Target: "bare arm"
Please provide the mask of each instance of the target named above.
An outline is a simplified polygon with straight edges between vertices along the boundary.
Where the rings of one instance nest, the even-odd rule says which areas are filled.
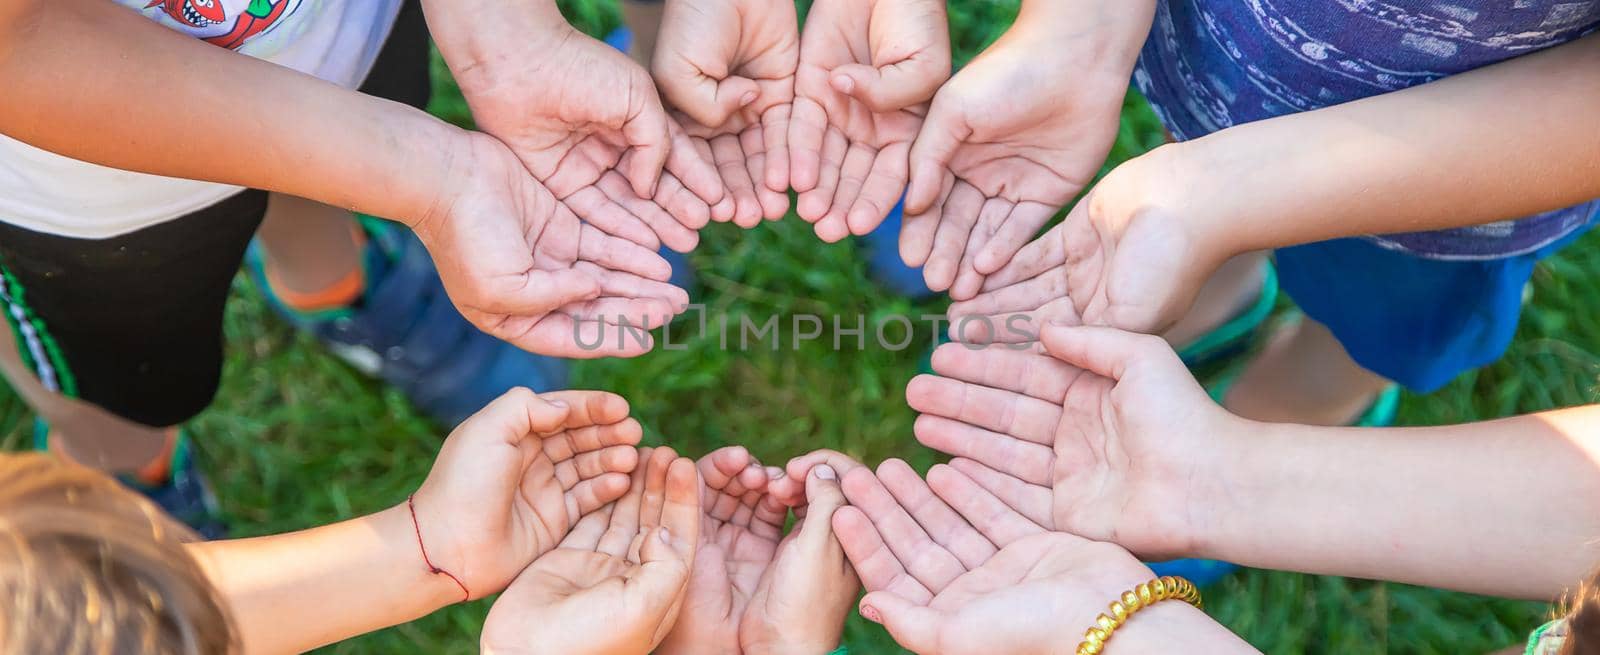
[[[463,598],[461,590],[445,576],[431,574],[422,557],[407,508],[403,505],[368,516],[288,534],[194,544],[189,548],[228,603],[247,654],[302,652],[381,628],[413,620]]]
[[[1230,444],[1219,451],[1238,454],[1216,471],[1214,508],[1217,530],[1200,541],[1201,554],[1256,566],[1400,581],[1503,596],[1551,599],[1584,578],[1600,557],[1600,404],[1499,420],[1442,427],[1367,429],[1255,424],[1237,434],[1218,436]]]
[[[20,0],[0,9],[0,88],[6,89],[7,100],[0,104],[0,133],[58,154],[126,170],[264,188],[413,224],[433,209],[461,131],[407,106],[356,93],[286,68],[230,52],[167,30],[124,8],[99,0]]]
[[[1187,209],[1198,230],[1230,253],[1357,235],[1429,230],[1482,224],[1565,207],[1600,196],[1600,34],[1574,42],[1409,89],[1322,109],[1236,126],[1172,148]]]

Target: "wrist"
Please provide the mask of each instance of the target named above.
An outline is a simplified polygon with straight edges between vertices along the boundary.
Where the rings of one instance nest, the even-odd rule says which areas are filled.
[[[1222,410],[1225,419],[1209,429],[1207,452],[1213,453],[1195,469],[1185,510],[1192,526],[1191,549],[1185,556],[1228,561],[1249,561],[1247,549],[1259,538],[1264,527],[1261,523],[1262,500],[1278,493],[1271,483],[1279,474],[1262,475],[1259,466],[1280,467],[1284,463],[1268,451],[1274,442],[1275,425],[1248,420]]]
[[[415,616],[421,616],[464,600],[464,595],[460,587],[447,576],[433,573],[429,562],[434,552],[432,544],[427,541],[428,533],[424,532],[422,545],[428,546],[430,558],[425,558],[417,536],[418,530],[407,504],[404,503],[370,516],[386,544],[385,558],[390,564],[389,568],[398,588],[410,590],[412,603],[419,609]]]
[[[1033,37],[1042,39],[1038,54],[1068,56],[1070,67],[1079,68],[1088,65],[1117,72],[1125,77],[1130,74],[1151,27],[1155,4],[1154,0],[1131,0],[1109,3],[1096,0],[1024,0],[1017,17],[1005,37]]]

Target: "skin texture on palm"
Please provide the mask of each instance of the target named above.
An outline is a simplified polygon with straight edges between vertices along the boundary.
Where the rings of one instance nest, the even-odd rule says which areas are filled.
[[[564,357],[630,356],[649,351],[649,344],[619,338],[618,317],[625,316],[636,323],[647,318],[653,327],[676,314],[687,301],[687,293],[665,282],[671,275],[671,267],[654,252],[583,224],[538,181],[532,178],[503,144],[483,134],[465,133],[451,163],[452,178],[434,209],[412,227],[434,260],[446,290],[459,311],[483,331],[531,351]],[[580,344],[600,343],[597,348],[583,348]]]
[[[419,529],[434,563],[459,578],[476,598],[498,592],[532,560],[556,547],[579,517],[623,496],[638,459],[634,445],[643,434],[640,425],[630,417],[628,403],[616,394],[592,391],[563,391],[537,395],[522,387],[509,391],[459,425],[445,441],[431,473],[413,497]]]
[[[795,99],[789,127],[790,185],[799,193],[797,213],[811,223],[822,240],[833,243],[851,234],[862,235],[875,230],[906,189],[910,145],[922,123],[928,101],[950,74],[950,51],[945,4],[936,0],[817,0],[810,9],[802,37]]]
[[[789,167],[788,134],[800,40],[794,4],[759,0],[670,0],[666,5],[652,66],[655,80],[678,120],[685,128],[701,158],[714,163],[728,195],[715,207],[714,218],[750,228],[766,220],[779,220],[788,210]]]
[[[946,345],[935,352],[933,363],[937,376],[919,376],[907,387],[908,404],[921,413],[914,428],[919,442],[956,457],[950,464],[1040,526],[1116,543],[1146,557],[1163,558],[1194,554],[1208,524],[1204,498],[1219,493],[1202,473],[1217,465],[1203,435],[1239,429],[1238,420],[1211,402],[1168,345],[1157,337],[1089,327],[1048,327],[1041,336],[1048,354],[995,347],[976,352],[960,345]]]
[[[701,458],[697,465],[704,485],[701,490],[702,525],[701,538],[683,605],[677,621],[657,652],[694,654],[739,653],[739,623],[747,604],[777,550],[788,509],[766,493],[770,474],[741,446],[722,448]]]
[[[648,653],[667,635],[682,602],[698,542],[701,517],[698,475],[693,461],[676,455],[670,448],[641,448],[628,491],[616,501],[584,516],[557,548],[536,559],[511,584],[490,609],[480,641],[484,653]]]
[[[911,152],[905,223],[901,233],[901,255],[908,265],[923,268],[927,284],[935,291],[948,291],[955,300],[969,300],[981,290],[985,276],[1001,268],[1039,231],[1055,212],[1086,187],[1101,166],[1113,142],[1132,65],[1131,55],[1099,55],[1106,37],[1035,7],[1028,7],[1009,31],[959,72],[936,95]]]
[[[953,322],[964,316],[985,317],[989,321],[968,321],[975,331],[954,337],[971,341],[1015,341],[1020,337],[984,329],[989,324],[1002,325],[1006,317],[1023,316],[1035,325],[1058,322],[1108,326],[1138,332],[1159,333],[1183,316],[1208,277],[1231,255],[1211,240],[1204,239],[1181,215],[1185,162],[1179,145],[1166,145],[1127,162],[1112,171],[1072,208],[1060,224],[1024,247],[1007,264],[987,277],[978,296],[953,303],[948,311]]]

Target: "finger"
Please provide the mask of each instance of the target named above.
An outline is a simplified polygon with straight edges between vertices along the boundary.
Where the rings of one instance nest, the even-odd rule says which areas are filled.
[[[790,176],[789,125],[792,106],[789,102],[770,107],[762,116],[762,127],[767,156],[764,174],[764,182],[767,189],[786,196],[790,186]]]
[[[726,188],[716,167],[714,154],[709,141],[704,138],[690,138],[691,145],[698,158],[704,161],[711,170],[721,197],[715,201],[708,201],[711,220],[718,222],[727,222],[731,221],[736,211],[736,206],[731,194]]]
[[[1008,201],[998,198],[988,198],[979,213],[977,222],[970,235],[959,265],[956,279],[952,285],[949,293],[953,300],[965,300],[976,296],[982,289],[985,277],[974,268],[975,257],[992,238],[1011,211],[1013,205]]]
[[[623,607],[634,609],[645,618],[640,621],[647,624],[658,624],[664,622],[685,591],[689,579],[697,545],[692,538],[676,533],[664,525],[646,530],[640,549],[640,566],[633,572],[625,588],[630,597]]]
[[[600,296],[600,283],[589,274],[570,269],[546,270],[533,269],[522,273],[470,281],[468,290],[446,288],[451,298],[464,313],[473,310],[490,315],[532,318],[539,317],[567,304],[593,299]],[[479,328],[488,331],[493,327],[479,323]]]
[[[1156,336],[1133,333],[1106,327],[1074,327],[1046,326],[1041,335],[1041,340],[1049,353],[1062,361],[1114,380],[1120,380],[1130,366],[1143,361],[1159,362],[1165,364],[1180,363],[1167,342]]]
[[[816,222],[815,230],[820,239],[828,243],[837,242],[850,234],[847,217],[871,171],[876,153],[872,147],[859,143],[850,145],[840,170],[838,184],[828,212]]]
[[[930,591],[937,593],[967,569],[956,556],[931,538],[923,528],[885,487],[878,477],[862,469],[854,471],[843,479],[843,490],[852,507],[859,508],[872,522],[883,541],[909,574]]]
[[[994,273],[1009,263],[1014,255],[1031,240],[1037,236],[1039,231],[1055,213],[1055,208],[1039,202],[1024,201],[1017,203],[999,229],[979,251],[973,263],[977,272],[986,275]]]
[[[742,227],[749,228],[759,223],[761,218],[761,207],[755,195],[754,183],[751,179],[744,151],[737,135],[719,135],[711,140],[712,150],[718,169],[724,184],[735,203],[735,211],[733,222]]]
[[[795,98],[791,111],[788,132],[790,160],[790,183],[797,192],[806,193],[817,187],[822,177],[825,140],[824,136],[828,129],[828,118],[823,106],[811,98],[800,96]]]
[[[1030,483],[967,458],[955,458],[950,461],[950,466],[968,477],[1008,506],[1015,509],[1031,522],[1049,529],[1053,529],[1052,509],[1054,505],[1051,487]]]
[[[596,186],[585,187],[570,195],[563,201],[573,212],[587,223],[609,235],[623,239],[653,250],[660,246],[658,237],[643,221]],[[600,178],[603,183],[607,177],[614,176],[626,188],[627,181],[613,171],[609,171]],[[628,193],[633,193],[630,187]]]
[[[564,489],[570,490],[582,481],[611,473],[621,473],[625,479],[638,464],[637,450],[631,446],[617,445],[598,450],[581,453],[570,459],[554,462],[555,474]],[[622,488],[625,492],[627,484],[626,478]],[[608,502],[616,498],[610,498],[603,502]]]
[[[857,508],[847,505],[834,512],[832,526],[848,559],[857,573],[864,587],[870,591],[885,590],[924,602],[931,600],[934,594],[908,573],[881,537],[869,518]]]
[[[918,417],[914,423],[914,433],[919,442],[935,450],[954,456],[973,459],[1034,484],[1047,485],[1051,484],[1054,453],[1050,447],[1030,442],[1008,435],[993,432],[941,417],[925,414]]]
[[[860,602],[859,610],[864,618],[883,625],[900,646],[915,653],[938,653],[939,629],[948,621],[941,613],[924,605],[920,605],[889,591],[868,593]]]
[[[909,152],[910,179],[906,197],[906,212],[921,213],[931,208],[941,194],[947,194],[949,165],[958,147],[971,133],[958,108],[936,96],[931,105],[927,116]]]
[[[820,449],[792,458],[786,465],[785,469],[788,477],[797,482],[804,483],[814,466],[826,464],[833,468],[841,480],[853,470],[865,467],[858,460],[846,454],[837,451],[826,449]]]
[[[843,165],[851,145],[841,132],[830,128],[825,135],[820,156],[820,165],[819,172],[811,188],[800,193],[797,206],[797,213],[803,219],[813,223],[820,221],[832,209]]]
[[[602,537],[606,532],[609,526],[610,516],[613,506],[606,505],[582,516],[559,544],[559,548],[571,549],[587,551],[597,551]]]
[[[997,389],[932,375],[919,375],[907,385],[906,396],[909,406],[918,412],[950,419],[1045,446],[1053,444],[1055,430],[1061,418],[1061,406],[1012,391]]]
[[[680,239],[676,236],[677,232],[672,232],[656,226],[657,233],[665,245],[681,252],[691,251],[698,242],[698,230],[704,228],[710,222],[710,207],[706,202],[687,189],[676,175],[668,174],[663,176],[654,203],[661,208],[687,232],[688,236]]]
[[[627,241],[604,234],[590,226],[583,226],[579,247],[579,258],[610,270],[631,273],[650,279],[665,282],[671,278],[671,266],[655,251]]]
[[[963,344],[952,343],[942,345],[935,350],[931,359],[932,368],[939,375],[987,387],[1017,392],[1059,406],[1064,398],[1067,388],[1080,372],[1077,368],[1046,355],[999,345],[976,349]]]
[[[906,189],[907,154],[909,147],[907,143],[893,143],[881,149],[876,156],[847,217],[847,223],[851,234],[863,236],[877,228],[902,196]]]
[[[649,309],[660,310],[649,316],[656,318],[663,314],[676,315],[689,300],[687,293],[682,289],[667,282],[643,277],[632,273],[610,270],[597,270],[592,274],[601,281],[604,299],[616,299],[645,301],[650,300],[660,300],[666,303],[666,307],[648,306]],[[658,326],[659,322],[652,322],[652,327]],[[637,305],[636,310],[646,308]],[[634,316],[642,315],[635,311]]]
[[[912,213],[908,206],[903,212],[902,224],[899,247],[902,260],[910,267],[923,267],[931,254],[935,238],[943,216],[944,206],[955,185],[954,176],[947,172],[941,174],[942,181],[940,187],[937,191],[936,200],[920,213]]]
[[[655,449],[640,448],[638,454],[639,463],[631,474],[629,489],[618,499],[610,513],[608,526],[596,546],[596,551],[620,558],[627,556],[631,544],[639,533],[639,516],[650,459]]]
[[[700,481],[694,461],[685,457],[678,457],[671,461],[666,471],[663,504],[660,513],[659,524],[669,529],[676,537],[688,540],[691,545],[698,542],[698,531],[701,513],[699,498]]]
[[[956,181],[943,207],[931,251],[923,270],[925,279],[932,290],[941,291],[949,289],[956,279],[961,259],[984,203],[983,195],[974,187],[963,182]]]
[[[795,543],[816,552],[834,542],[832,523],[832,518],[836,511],[846,504],[838,472],[829,464],[821,464],[812,468],[809,475],[805,476],[805,489],[808,512],[807,519],[800,527]]]
[[[736,112],[755,101],[759,95],[759,88],[754,80],[736,75],[728,75],[720,79],[703,71],[691,68],[669,78],[677,83],[667,83],[658,77],[658,84],[673,107],[687,115],[697,123],[711,128],[720,127]],[[657,66],[671,70],[676,66]]]
[[[1034,277],[1048,270],[1064,265],[1066,259],[1064,243],[1064,226],[1074,218],[1070,215],[1063,222],[1019,250],[1007,264],[989,275],[985,282],[984,290],[990,290],[1005,287]]]
[[[949,74],[949,63],[945,63],[943,74],[939,72],[937,63],[929,57],[914,57],[896,63],[876,68],[862,64],[845,64],[834,68],[830,75],[830,86],[836,91],[858,99],[876,113],[895,112],[930,100]]]
[[[948,465],[938,464],[929,470],[927,482],[932,491],[996,547],[1002,548],[1022,538],[1044,532],[1044,528],[1030,520],[1022,513],[1007,504],[960,471]]]
[[[1067,280],[1062,269],[1057,268],[1040,275],[1005,287],[989,288],[981,293],[951,304],[949,311],[952,316],[963,315],[992,315],[1008,313],[1033,311],[1052,301],[1068,297]]]
[[[637,196],[647,198],[654,197],[658,180],[669,155],[671,142],[666,114],[655,92],[644,91],[638,95],[644,98],[644,107],[622,125],[622,136],[629,148],[628,154],[619,165],[632,185]],[[649,89],[648,75],[641,70],[640,75],[644,81],[638,85]]]
[[[611,170],[603,176],[597,186],[615,207],[626,212],[636,225],[642,226],[651,233],[649,242],[614,233],[610,234],[627,239],[649,250],[658,250],[663,242],[676,250],[691,248],[698,240],[697,233],[671,214],[653,199],[645,199],[634,196],[625,178]],[[658,189],[658,197],[681,197],[680,206],[685,202],[699,202],[696,198],[685,190],[675,176],[663,174]]]
[[[764,183],[769,156],[761,127],[752,125],[739,134],[740,145],[745,155],[745,163],[756,199],[761,212],[761,216],[768,220],[781,219],[788,209],[788,196],[784,193],[771,190]]]
[[[501,395],[463,421],[452,433],[452,438],[467,441],[493,439],[509,445],[515,446],[530,436],[554,431],[564,424],[572,410],[568,403],[556,399],[541,397],[525,387],[516,387]]]
[[[715,168],[708,149],[700,147],[705,144],[704,139],[694,139],[684,133],[683,129],[669,118],[669,131],[672,141],[672,147],[666,163],[666,169],[693,194],[701,201],[709,205],[717,203],[724,198],[725,190]]]
[[[564,495],[569,521],[575,521],[587,514],[624,496],[629,489],[630,479],[628,475],[620,472],[608,472],[581,480],[571,487]]]
[[[651,528],[661,525],[662,515],[667,499],[668,471],[677,458],[676,452],[669,447],[658,447],[653,450],[647,462],[643,493],[639,509],[639,524],[641,528]],[[698,489],[695,489],[695,506],[698,510]],[[698,511],[695,516],[698,524]]]
[[[995,546],[933,493],[926,483],[904,461],[892,459],[884,462],[878,469],[878,478],[903,509],[922,527],[930,539],[952,555],[960,562],[964,572],[973,569],[990,559],[996,552]]]

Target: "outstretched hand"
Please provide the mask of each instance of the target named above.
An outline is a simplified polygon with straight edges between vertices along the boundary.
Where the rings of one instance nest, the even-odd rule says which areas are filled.
[[[458,578],[476,598],[501,591],[529,562],[556,547],[579,517],[623,496],[638,459],[634,447],[642,435],[640,425],[630,417],[628,403],[614,394],[591,391],[563,391],[537,395],[522,387],[509,391],[461,423],[445,441],[432,470],[412,499],[418,528],[434,564]]]
[[[653,62],[655,81],[703,158],[714,162],[728,195],[714,209],[712,217],[748,228],[766,220],[779,220],[788,210],[789,166],[788,133],[800,44],[794,3],[759,0],[668,0]]]
[[[789,133],[791,186],[799,193],[797,214],[815,225],[816,234],[827,242],[869,233],[879,225],[904,192],[908,177],[908,155],[931,98],[950,73],[950,49],[945,4],[938,0],[817,0],[810,9],[803,32]]]
[[[698,500],[699,483],[693,460],[678,457],[670,448],[643,448],[626,494],[614,503],[584,516],[557,548],[538,558],[512,582],[491,608],[480,637],[484,653],[648,653],[667,635],[681,604],[695,554],[701,513]]]
[[[1103,163],[1115,137],[1133,57],[1098,55],[1104,36],[1081,26],[1084,17],[1058,18],[1048,9],[1029,8],[998,41],[969,63],[938,91],[910,154],[910,178],[900,252],[908,265],[923,268],[928,287],[961,301],[980,292],[985,276],[999,270],[1043,227],[1050,217],[1088,185]]]
[[[977,352],[957,343],[940,347],[932,359],[937,376],[919,376],[907,387],[908,404],[921,413],[914,427],[919,442],[955,457],[950,464],[1039,526],[1116,543],[1148,558],[1196,556],[1207,528],[1214,522],[1207,509],[1218,490],[1210,473],[1219,470],[1217,440],[1243,430],[1243,422],[1212,402],[1166,343],[1158,337],[1090,327],[1047,327],[1041,335],[1046,354],[994,346]]]

